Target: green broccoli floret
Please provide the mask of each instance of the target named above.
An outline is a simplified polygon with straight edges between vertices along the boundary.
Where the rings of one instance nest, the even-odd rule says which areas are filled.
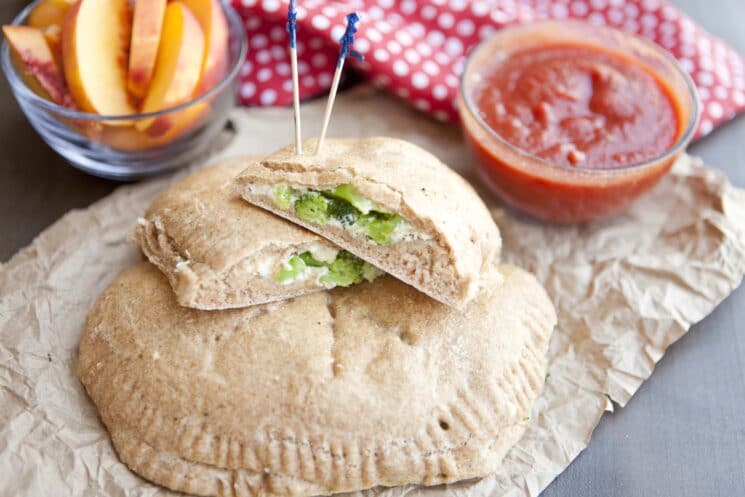
[[[303,194],[300,197],[295,203],[294,207],[297,217],[303,220],[314,223],[324,225],[329,219],[328,209],[329,205],[329,200],[320,193],[311,191]]]
[[[343,184],[338,186],[333,190],[328,190],[324,192],[329,195],[346,201],[363,214],[368,214],[374,207],[373,202],[363,197],[356,191],[352,185],[348,184]]]
[[[312,254],[308,251],[299,254],[299,256],[307,266],[312,267],[326,267],[327,263],[314,258]]]
[[[364,262],[357,257],[346,251],[341,250],[334,261],[328,265],[328,273],[321,277],[321,281],[325,283],[330,283],[339,286],[347,286],[361,282],[363,279],[363,268]]]
[[[347,226],[355,226],[369,238],[382,245],[388,245],[393,242],[392,235],[402,221],[401,217],[395,214],[375,210],[374,203],[360,196],[351,185],[346,184],[337,186],[334,190],[316,191],[310,191],[301,195],[295,202],[294,208],[297,217],[303,220],[317,224],[325,224],[332,218]],[[296,192],[290,189],[289,193],[282,192],[283,198],[293,196]],[[275,200],[279,206],[281,201]]]
[[[276,185],[273,191],[274,196],[273,197],[274,202],[280,209],[284,210],[288,210],[292,204],[293,189],[287,185]]]
[[[282,283],[292,280],[298,277],[303,270],[307,267],[302,258],[298,256],[292,256],[287,262],[286,266],[280,268],[275,278],[276,281]]]
[[[357,221],[360,211],[350,203],[345,200],[333,197],[329,199],[329,208],[328,213],[343,224],[348,225],[354,224]]]
[[[376,212],[372,212],[358,221],[359,224],[365,234],[374,241],[382,245],[389,245],[392,241],[392,235],[396,228],[402,220],[399,215],[391,214],[385,214]]]

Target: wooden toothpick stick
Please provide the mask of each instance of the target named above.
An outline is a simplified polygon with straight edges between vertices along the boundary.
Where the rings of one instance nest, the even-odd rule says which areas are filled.
[[[290,53],[293,88],[294,121],[295,133],[295,149],[296,155],[302,154],[302,145],[301,122],[300,110],[299,87],[296,41],[296,25],[297,15],[295,7],[295,0],[290,0],[288,11],[287,31],[290,39]]]
[[[347,22],[347,27],[342,37],[340,38],[341,48],[326,107],[320,135],[317,144],[315,152],[317,155],[321,150],[323,145],[329,122],[340,80],[346,56],[348,53],[362,61],[362,55],[352,50],[351,47],[354,41],[354,35],[357,31],[356,25],[359,20],[359,16],[354,12],[346,16]]]

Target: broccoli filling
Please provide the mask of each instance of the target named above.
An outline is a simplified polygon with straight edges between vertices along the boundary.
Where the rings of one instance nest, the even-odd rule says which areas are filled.
[[[277,206],[284,210],[286,210],[290,208],[292,204],[292,190],[289,186],[285,185],[277,185],[274,190],[274,201]]]
[[[397,240],[397,232],[404,228],[411,229],[410,225],[396,214],[383,211],[371,201],[359,195],[351,185],[345,184],[330,190],[316,191],[311,190],[305,191],[297,190],[285,185],[279,185],[274,188],[274,204],[285,211],[292,206],[298,218],[314,224],[324,225],[336,221],[352,232],[359,232],[381,245],[388,245]]]
[[[308,251],[293,255],[289,259],[277,273],[275,279],[281,283],[289,283],[294,281],[303,280],[313,275],[318,275],[318,281],[322,284],[330,286],[340,286],[344,287],[362,282],[363,280],[372,281],[382,273],[379,269],[346,251],[341,249],[332,262],[321,261],[317,259]]]

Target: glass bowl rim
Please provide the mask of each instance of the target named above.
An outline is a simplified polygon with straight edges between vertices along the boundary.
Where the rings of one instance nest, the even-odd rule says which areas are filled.
[[[697,128],[700,116],[700,104],[697,89],[690,75],[682,68],[677,60],[666,50],[644,37],[604,25],[598,25],[574,19],[540,21],[503,28],[480,42],[473,48],[467,57],[460,80],[459,91],[468,113],[490,137],[513,152],[532,161],[538,165],[576,174],[596,175],[620,172],[640,168],[658,163],[676,155],[690,142]],[[626,38],[631,38],[644,45],[669,63],[685,83],[691,103],[691,116],[684,130],[673,144],[660,154],[634,163],[617,166],[609,166],[586,168],[578,168],[556,163],[536,155],[507,141],[488,125],[480,116],[471,94],[466,91],[466,78],[477,54],[496,38],[508,31],[529,30],[540,30],[553,25],[563,26],[572,29],[591,29],[611,32]]]
[[[229,33],[237,35],[240,46],[235,62],[229,69],[223,79],[208,91],[187,102],[155,112],[111,115],[105,115],[74,110],[57,104],[43,98],[30,89],[20,76],[10,58],[10,48],[6,40],[2,41],[1,52],[2,66],[12,90],[18,97],[57,115],[70,119],[90,121],[129,121],[154,118],[183,110],[210,99],[224,90],[237,75],[245,59],[248,48],[247,37],[238,14],[228,1],[222,0],[217,0],[227,17]],[[31,10],[43,0],[35,0],[25,7],[13,20],[11,25],[22,26],[30,14]]]

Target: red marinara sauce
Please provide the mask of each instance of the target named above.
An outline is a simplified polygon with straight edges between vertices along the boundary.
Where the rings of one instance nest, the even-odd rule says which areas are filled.
[[[670,157],[648,167],[637,165],[665,155],[677,142],[684,130],[678,102],[666,83],[648,68],[632,58],[597,46],[574,43],[548,43],[515,50],[497,64],[485,64],[470,95],[480,121],[508,145],[504,154],[495,154],[494,147],[486,146],[484,137],[470,132],[474,124],[464,119],[466,135],[485,180],[506,202],[539,218],[563,222],[577,222],[605,217],[627,206],[634,198],[657,182],[667,171],[676,157]],[[528,159],[509,159],[520,154]]]
[[[485,74],[482,92],[476,96],[476,103],[486,124],[509,143],[556,164],[579,167],[604,168],[634,164],[661,154],[674,143],[678,135],[678,122],[676,105],[669,93],[653,74],[626,58],[596,48],[572,45],[555,45],[530,48],[514,53],[504,62]]]

